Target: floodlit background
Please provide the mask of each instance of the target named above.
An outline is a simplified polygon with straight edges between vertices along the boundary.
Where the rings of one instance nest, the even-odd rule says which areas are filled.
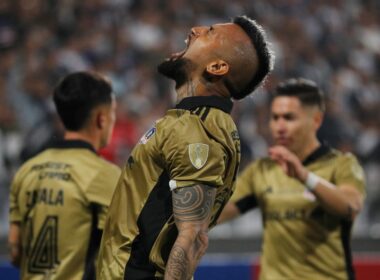
[[[228,21],[234,16],[245,14],[257,20],[266,30],[276,56],[275,70],[265,85],[253,96],[235,104],[233,116],[238,125],[242,141],[242,169],[250,160],[266,155],[270,140],[268,128],[268,94],[278,82],[285,78],[300,76],[312,79],[318,83],[325,92],[328,102],[328,111],[319,136],[338,149],[355,153],[361,161],[366,171],[368,183],[367,188],[368,193],[364,209],[354,227],[355,250],[380,250],[372,245],[380,243],[380,15],[380,2],[376,0],[361,1],[357,0],[224,0],[80,0],[0,0],[0,234],[0,255],[5,258],[5,241],[8,225],[8,193],[13,174],[24,161],[42,149],[48,142],[61,136],[62,131],[51,100],[52,88],[63,75],[77,70],[96,70],[108,76],[112,81],[118,100],[118,118],[112,143],[102,154],[118,164],[123,164],[138,138],[172,105],[173,83],[157,75],[156,65],[172,52],[185,48],[184,39],[193,25],[207,25]],[[217,228],[211,232],[212,240],[210,250],[216,252],[259,251],[261,224],[261,216],[257,211],[248,214],[241,219]]]

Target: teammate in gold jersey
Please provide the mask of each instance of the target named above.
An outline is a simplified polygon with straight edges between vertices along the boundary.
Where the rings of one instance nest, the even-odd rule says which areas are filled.
[[[104,160],[97,155],[97,150],[109,142],[115,120],[115,101],[110,83],[101,76],[95,73],[79,72],[68,75],[59,83],[54,92],[54,100],[56,108],[66,130],[64,140],[54,144],[22,165],[15,176],[11,187],[10,202],[10,222],[9,243],[12,262],[21,268],[21,279],[95,279],[95,260],[108,207],[121,170],[116,166]]]
[[[363,171],[357,160],[352,154],[339,152],[319,142],[316,135],[322,121],[324,106],[323,96],[314,82],[303,79],[290,79],[278,86],[271,104],[270,128],[276,145],[269,150],[270,157],[258,160],[249,165],[238,178],[235,192],[220,216],[219,223],[233,218],[255,207],[259,207],[262,212],[264,231],[262,251],[260,280],[274,279],[278,280],[285,279],[355,279],[350,249],[350,237],[353,220],[361,209],[365,193]]]
[[[230,115],[232,104],[231,98],[240,99],[250,93],[260,84],[272,67],[272,60],[263,31],[255,22],[245,17],[237,17],[233,22],[192,28],[187,40],[187,47],[183,52],[175,54],[159,66],[159,72],[176,81],[177,101],[176,109],[168,110],[164,117],[157,121],[134,148],[124,168],[110,206],[110,211],[106,221],[98,262],[98,279],[125,279],[129,280],[146,279],[190,279],[207,247],[209,227],[215,224],[220,212],[231,195],[240,159],[240,142],[236,127]]]

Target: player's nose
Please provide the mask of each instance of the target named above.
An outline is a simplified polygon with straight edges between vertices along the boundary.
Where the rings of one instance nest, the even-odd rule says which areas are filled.
[[[286,123],[287,122],[283,121],[281,118],[277,120],[275,125],[275,129],[278,134],[284,134],[286,131]]]
[[[194,36],[198,36],[205,32],[206,29],[208,29],[204,26],[196,26],[198,27],[193,27],[191,30],[191,35]]]

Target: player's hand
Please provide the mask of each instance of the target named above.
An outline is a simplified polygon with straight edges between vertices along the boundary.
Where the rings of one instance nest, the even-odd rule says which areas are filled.
[[[308,172],[306,168],[303,165],[299,158],[293,153],[286,148],[282,146],[274,146],[269,149],[269,156],[279,164],[283,170],[288,176],[293,177],[301,181],[301,182],[305,182]]]

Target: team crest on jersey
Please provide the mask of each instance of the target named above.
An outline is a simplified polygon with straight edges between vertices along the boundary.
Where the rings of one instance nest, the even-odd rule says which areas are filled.
[[[188,148],[189,152],[189,158],[192,164],[195,168],[200,169],[204,166],[208,159],[209,147],[207,144],[199,143],[195,143],[193,144],[189,144]]]
[[[149,129],[141,138],[139,142],[139,143],[144,144],[146,144],[151,137],[155,134],[156,130],[156,129],[157,128],[153,127]]]

